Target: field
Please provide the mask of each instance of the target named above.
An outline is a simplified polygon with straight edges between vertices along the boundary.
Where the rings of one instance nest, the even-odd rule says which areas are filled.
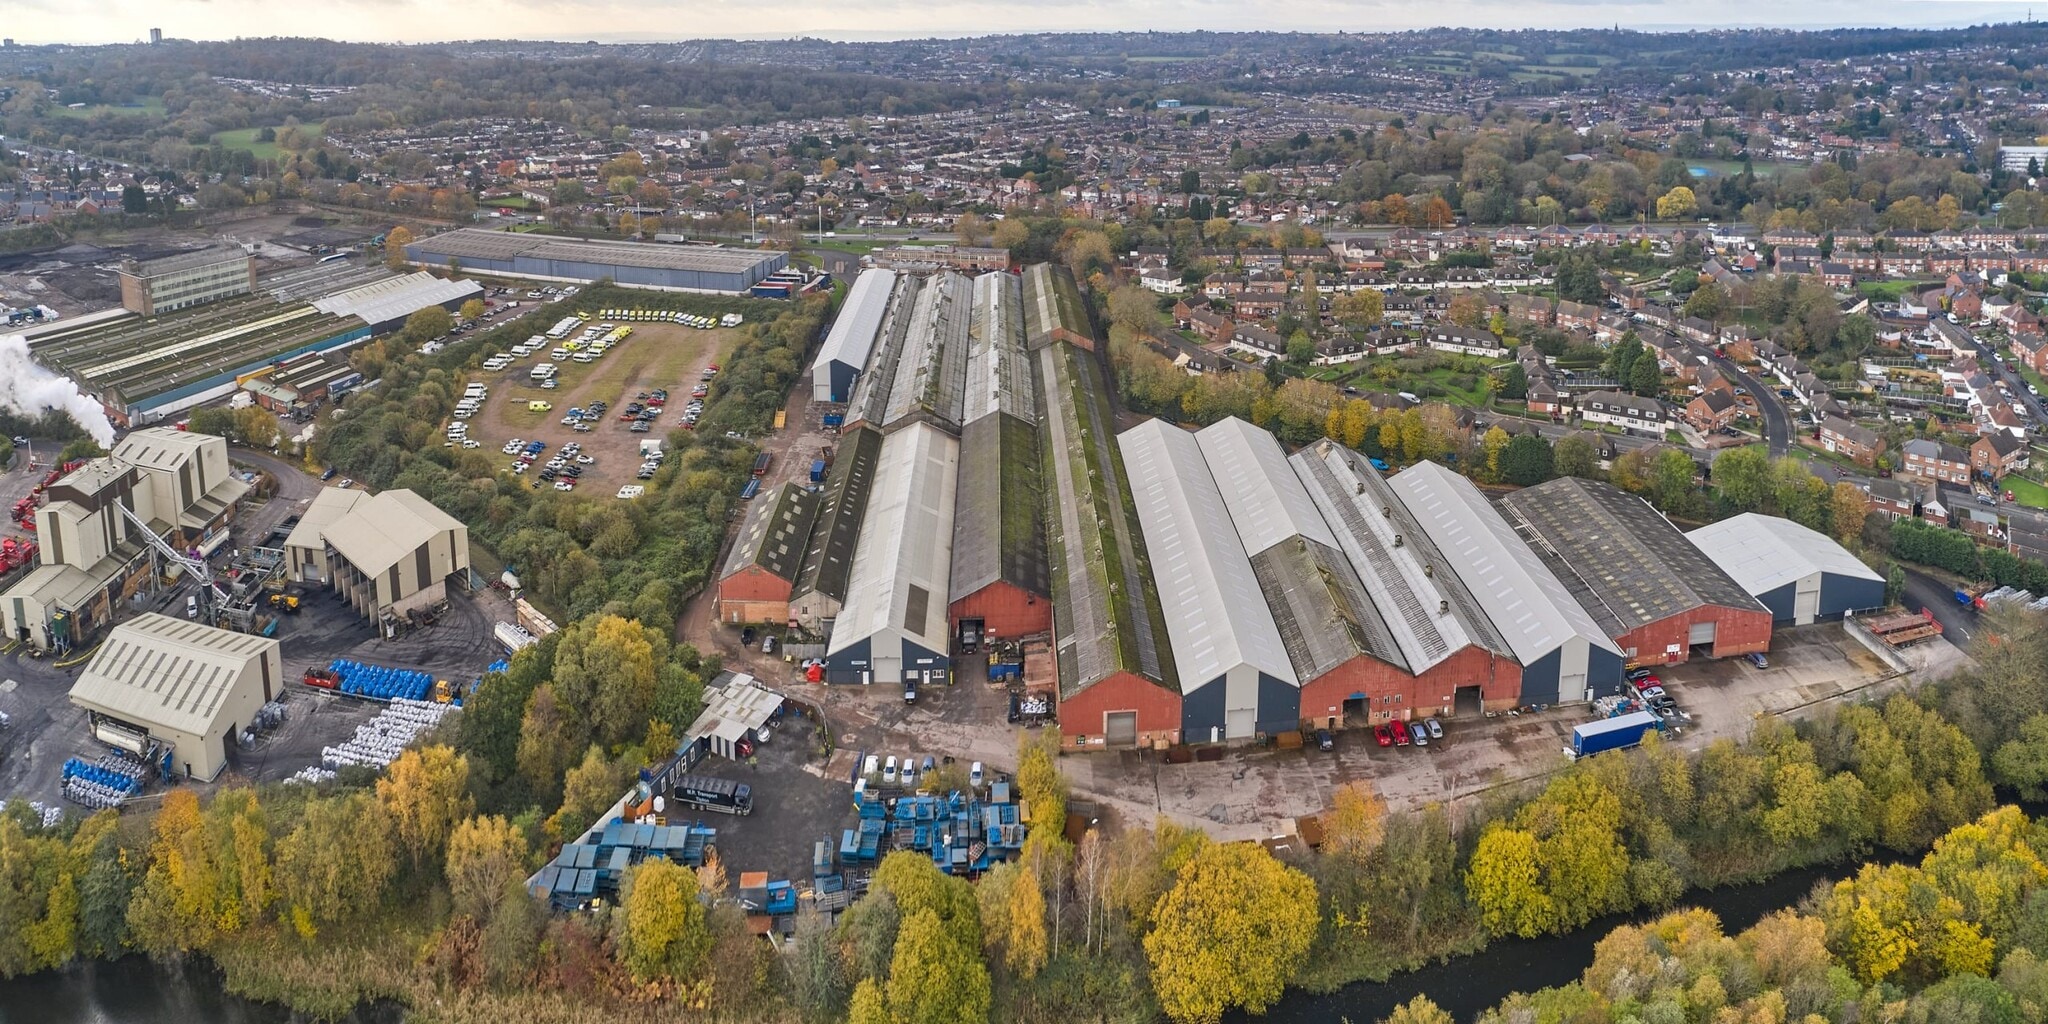
[[[257,142],[256,138],[260,131],[260,126],[216,133],[212,137],[212,142],[225,148],[246,150],[259,160],[277,160],[283,155],[276,142]],[[321,124],[316,122],[302,126],[308,131],[316,135],[321,129]]]
[[[165,107],[161,97],[145,97],[135,103],[125,104],[100,104],[77,108],[61,106],[51,108],[50,113],[67,118],[86,119],[105,115],[124,116],[143,116],[160,117],[165,114]]]
[[[1377,357],[1366,361],[1366,369],[1355,373],[1344,383],[1364,390],[1413,393],[1425,400],[1440,400],[1456,405],[1477,408],[1486,406],[1488,397],[1483,381],[1483,374],[1459,370],[1451,366],[1440,365],[1417,371],[1406,364],[1411,363],[1415,357]],[[1391,382],[1384,381],[1370,373],[1374,364],[1390,362],[1403,371]],[[1459,377],[1474,377],[1470,386],[1462,386]]]
[[[497,374],[472,376],[490,385],[490,396],[481,413],[469,421],[472,438],[482,443],[481,451],[497,459],[505,442],[512,438],[545,441],[551,454],[567,441],[578,440],[596,461],[587,466],[576,490],[609,500],[622,485],[637,483],[639,441],[663,438],[680,424],[677,418],[705,366],[723,360],[739,339],[738,330],[697,330],[677,324],[633,324],[633,335],[591,363],[561,362],[557,389],[543,390],[532,382],[528,373],[537,362],[550,361],[543,351]],[[668,388],[673,414],[663,416],[649,433],[635,434],[617,416],[639,392]],[[566,410],[595,399],[611,403],[606,419],[588,433],[577,433],[560,422]],[[545,412],[528,410],[529,400],[547,401],[553,408]]]
[[[2013,492],[2016,504],[2036,508],[2048,508],[2048,488],[2037,482],[2011,475],[2000,482],[2003,489]]]

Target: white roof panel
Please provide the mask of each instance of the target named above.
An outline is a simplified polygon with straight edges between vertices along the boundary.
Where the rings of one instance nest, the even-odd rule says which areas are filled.
[[[834,624],[827,654],[834,654],[863,639],[894,632],[937,654],[948,653],[947,619],[959,441],[928,422],[916,422],[884,437],[853,562],[846,597]]]
[[[1229,509],[1247,554],[1255,555],[1295,534],[1334,549],[1338,542],[1286,458],[1286,454],[1272,433],[1232,416],[1201,430],[1195,436],[1217,487]]]
[[[814,376],[836,362],[858,369],[865,367],[882,323],[897,277],[895,272],[883,269],[871,269],[862,272],[851,287],[813,365]]]
[[[251,661],[277,649],[277,640],[238,633],[156,613],[144,613],[112,629],[69,693],[73,700],[142,726],[204,736],[212,732],[221,707]]]
[[[1692,531],[1685,536],[1752,596],[1760,596],[1818,571],[1881,583],[1884,578],[1829,537],[1790,520],[1748,512]]]
[[[1524,666],[1540,659],[1575,635],[1609,653],[1621,653],[1565,587],[1469,480],[1433,462],[1423,462],[1394,476],[1389,483],[1418,525],[1430,536],[1493,625]]]
[[[1250,562],[1195,436],[1160,420],[1151,420],[1125,431],[1118,438],[1184,693],[1207,684],[1243,664],[1292,685],[1300,685]]]
[[[973,279],[973,307],[968,336],[967,377],[961,421],[963,426],[995,412],[1006,412],[1028,422],[1035,422],[1036,416],[1030,363],[1025,348],[1021,291],[1017,278],[1005,272],[990,272]]]

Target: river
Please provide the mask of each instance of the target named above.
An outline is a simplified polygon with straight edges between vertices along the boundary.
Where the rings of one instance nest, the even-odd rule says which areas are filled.
[[[0,1024],[294,1024],[305,1019],[279,1006],[227,995],[218,970],[202,960],[163,966],[133,955],[117,961],[82,961],[60,970],[0,982]],[[1359,1024],[1377,1021],[1418,994],[1426,994],[1460,1021],[1469,1021],[1515,992],[1561,985],[1577,979],[1592,962],[1595,944],[1615,926],[1656,917],[1659,911],[1602,918],[1570,934],[1527,940],[1497,940],[1482,952],[1396,976],[1389,983],[1357,983],[1323,996],[1292,992],[1259,1020],[1273,1024],[1322,1024],[1343,1019]],[[1718,914],[1728,935],[1741,931],[1775,910],[1796,905],[1819,881],[1844,877],[1855,868],[1845,865],[1789,871],[1762,882],[1691,893],[1680,905],[1702,907]],[[406,1014],[393,1006],[359,1009],[345,1024],[403,1024]],[[1234,1013],[1225,1020],[1242,1024],[1253,1019]]]

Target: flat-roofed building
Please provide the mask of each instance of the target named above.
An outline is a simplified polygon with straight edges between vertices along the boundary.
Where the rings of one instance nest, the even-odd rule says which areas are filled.
[[[776,250],[567,238],[549,235],[463,228],[417,240],[404,246],[405,259],[420,266],[444,266],[452,260],[472,272],[543,280],[587,283],[607,278],[622,286],[678,291],[740,293],[787,266],[787,253]]]
[[[1403,470],[1388,482],[1412,518],[1446,556],[1446,567],[1458,577],[1520,664],[1520,702],[1524,704],[1576,703],[1621,692],[1624,682],[1622,652],[1571,596],[1570,591],[1529,547],[1470,480],[1430,461]]]
[[[125,261],[119,269],[123,307],[143,317],[155,315],[251,292],[256,282],[253,256],[238,246],[216,246],[145,261]]]
[[[152,747],[170,749],[173,769],[190,778],[209,782],[220,774],[238,743],[237,732],[251,725],[259,709],[283,688],[283,670],[279,641],[149,612],[116,626],[91,658],[70,691],[70,701],[86,711],[94,738],[141,755]]]
[[[833,623],[824,660],[828,683],[940,684],[949,681],[951,670],[947,613],[959,440],[929,423],[914,423],[884,437],[844,601]]]
[[[1769,650],[1772,614],[1643,499],[1605,483],[1566,477],[1505,495],[1496,505],[1622,652],[1630,665],[1676,664],[1688,660],[1696,651],[1711,657],[1724,657]]]
[[[1117,438],[1151,562],[1152,572],[1181,685],[1183,738],[1189,742],[1239,741],[1299,728],[1300,682],[1223,499],[1193,434],[1160,420],[1149,420],[1121,433]]]

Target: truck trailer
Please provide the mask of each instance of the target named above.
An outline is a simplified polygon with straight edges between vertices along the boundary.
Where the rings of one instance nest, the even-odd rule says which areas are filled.
[[[1583,723],[1573,728],[1572,746],[1568,752],[1574,759],[1612,750],[1637,746],[1641,743],[1645,734],[1652,730],[1662,730],[1662,719],[1649,711],[1638,711],[1594,722]]]
[[[685,775],[678,778],[674,785],[674,800],[683,805],[738,815],[750,814],[752,807],[750,786],[732,780],[706,776]]]

